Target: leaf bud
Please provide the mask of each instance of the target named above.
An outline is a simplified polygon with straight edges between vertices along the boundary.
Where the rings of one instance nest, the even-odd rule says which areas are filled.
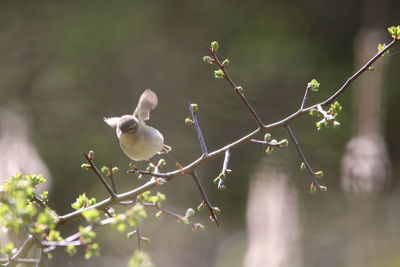
[[[209,64],[213,64],[214,62],[214,60],[209,56],[204,56],[203,59],[203,61]]]
[[[193,110],[193,112],[198,112],[198,105],[196,103],[192,103],[191,106]]]
[[[315,195],[317,192],[317,187],[313,182],[310,186],[310,193],[311,195]]]
[[[224,67],[228,65],[229,65],[230,62],[229,59],[225,59],[222,63],[222,67],[223,65]]]
[[[113,167],[112,169],[112,173],[115,173],[119,171],[119,168],[117,167]]]
[[[88,153],[88,158],[92,160],[93,158],[94,160],[94,151],[92,150],[91,149]]]
[[[90,164],[84,163],[81,165],[81,169],[85,170],[89,170],[91,168]]]
[[[191,118],[187,117],[185,120],[185,124],[190,125],[188,126],[192,126],[194,123],[194,122]]]
[[[306,170],[306,165],[303,161],[300,166],[300,170],[302,171]]]
[[[266,133],[264,137],[264,141],[269,142],[270,142],[272,137],[270,133]]]
[[[279,142],[279,147],[283,148],[288,146],[289,143],[287,139],[284,139]]]
[[[272,154],[274,149],[272,147],[268,147],[265,152],[267,155],[271,155]]]
[[[220,69],[216,70],[214,72],[214,77],[218,79],[223,79],[225,77],[224,72]]]
[[[217,214],[220,214],[221,212],[221,210],[217,207],[212,207],[213,211]]]
[[[324,172],[322,171],[316,171],[318,172],[314,172],[315,177],[318,178],[322,178],[324,174]]]
[[[211,48],[212,52],[216,52],[218,50],[219,46],[218,42],[217,41],[213,41],[212,43],[211,41]]]
[[[195,214],[195,210],[193,208],[189,208],[186,210],[185,217],[187,217],[188,218],[194,215]]]

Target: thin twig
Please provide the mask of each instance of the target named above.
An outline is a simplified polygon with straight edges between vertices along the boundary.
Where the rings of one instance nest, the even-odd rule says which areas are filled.
[[[212,57],[214,61],[214,62],[218,67],[218,68],[222,70],[224,74],[224,77],[235,91],[236,93],[241,99],[249,111],[259,127],[262,128],[264,127],[264,124],[254,109],[248,101],[243,93],[240,88],[234,82],[225,68],[220,61],[216,53],[211,48],[207,48]]]
[[[302,111],[304,108],[308,99],[309,92],[311,89],[309,85],[306,86],[308,87],[306,87],[302,102],[300,107],[300,111]]]
[[[284,128],[288,134],[294,145],[302,161],[305,165],[312,179],[312,182],[317,186],[320,191],[321,189],[321,187],[316,178],[314,172],[311,167],[306,158],[301,148],[299,143],[289,125],[285,125]]]
[[[249,140],[251,141],[251,143],[263,145],[265,145],[273,147],[278,147],[280,146],[278,142],[274,143],[266,141],[259,140],[253,139]]]
[[[176,218],[176,219],[181,220],[185,219],[186,218],[188,223],[194,228],[192,229],[204,228],[204,226],[202,224],[193,222],[189,219],[184,216],[171,211],[161,207],[159,204],[155,203],[140,202],[143,206],[148,207],[153,207],[162,212]]]
[[[202,151],[203,155],[207,155],[208,153],[204,138],[200,127],[199,124],[196,112],[193,108],[192,104],[190,102],[189,104],[189,108],[194,124],[198,138]]]
[[[34,196],[32,199],[32,201],[36,202],[38,205],[44,209],[47,208],[51,209],[44,201],[35,195]]]
[[[17,266],[18,262],[18,259],[23,258],[25,258],[29,252],[36,241],[33,235],[29,234],[27,238],[17,252],[9,259],[7,264],[4,265],[6,266],[13,267]]]
[[[212,220],[217,224],[215,225],[219,226],[219,224],[213,208],[210,202],[207,197],[205,192],[203,188],[195,171],[194,171],[189,174],[193,177],[193,178],[198,188],[203,199],[203,203],[205,204],[208,209],[210,213]]]
[[[110,172],[109,178],[110,178],[113,191],[113,192],[117,194],[116,186],[115,181],[113,175],[112,166],[110,162],[108,169],[109,167],[109,174]]]
[[[110,194],[111,198],[115,198],[117,195],[110,186],[106,180],[98,169],[93,162],[93,160],[85,153],[83,153],[84,156],[87,160],[91,168],[95,173],[102,183],[105,188],[108,192]]]
[[[137,250],[141,251],[139,250],[141,250],[141,237],[139,227],[136,227],[137,243]]]
[[[230,158],[230,149],[228,149],[225,151],[225,155],[222,169],[221,173],[225,175],[228,169],[228,166]]]
[[[0,263],[7,263],[11,261],[17,263],[36,263],[40,262],[40,260],[35,258],[17,258],[10,260],[12,259],[6,258],[0,258]],[[7,266],[6,264],[5,266]]]

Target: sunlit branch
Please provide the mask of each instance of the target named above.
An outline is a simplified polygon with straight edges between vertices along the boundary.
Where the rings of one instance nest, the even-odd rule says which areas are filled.
[[[189,108],[193,121],[196,131],[199,141],[202,151],[203,155],[207,155],[208,153],[204,138],[200,127],[199,124],[196,112],[193,107],[191,103],[189,103]]]
[[[112,198],[114,198],[117,196],[116,194],[110,186],[106,180],[98,169],[93,162],[93,158],[92,160],[86,153],[83,153],[84,157],[86,158],[88,163],[89,163],[90,167],[95,173],[96,175],[100,180],[105,188]]]

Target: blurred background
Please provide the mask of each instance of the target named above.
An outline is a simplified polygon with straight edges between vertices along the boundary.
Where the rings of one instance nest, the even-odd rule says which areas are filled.
[[[200,109],[199,118],[209,151],[217,149],[255,129],[255,124],[239,99],[225,81],[213,79],[213,67],[201,61],[211,40],[219,40],[220,56],[230,58],[229,71],[235,81],[244,88],[249,100],[267,124],[298,110],[307,83],[315,77],[321,84],[321,91],[310,96],[310,104],[324,99],[336,91],[350,75],[376,52],[378,43],[390,43],[386,28],[400,23],[400,2],[395,0],[331,1],[322,0],[288,1],[108,1],[2,1],[0,12],[0,105],[2,113],[0,127],[0,175],[2,180],[16,171],[45,173],[51,180],[50,205],[61,215],[72,211],[70,204],[83,192],[100,200],[108,195],[93,173],[81,171],[82,151],[95,150],[97,165],[113,164],[121,168],[116,178],[119,193],[141,185],[144,181],[125,173],[130,161],[121,151],[114,131],[102,121],[103,117],[131,113],[144,89],[151,88],[158,94],[159,104],[148,123],[162,131],[177,160],[183,164],[193,161],[201,152],[194,129],[183,124],[188,112],[188,100],[197,103]],[[399,186],[400,162],[400,119],[398,115],[400,55],[396,47],[376,65],[376,71],[367,73],[353,84],[339,100],[345,110],[339,115],[340,129],[315,130],[316,119],[306,116],[291,124],[313,169],[326,171],[322,183],[328,187],[328,192],[311,196],[309,192],[310,177],[299,170],[300,160],[293,145],[267,156],[261,146],[247,145],[232,151],[230,166],[233,172],[226,180],[226,190],[220,192],[212,182],[221,170],[223,157],[202,165],[198,173],[212,203],[222,210],[219,228],[210,222],[206,211],[199,212],[193,219],[206,225],[206,231],[196,232],[168,217],[157,220],[150,215],[141,228],[142,235],[150,238],[152,243],[143,245],[158,266],[192,267],[283,266],[374,266],[389,267],[400,266],[400,190]],[[70,257],[60,248],[50,266],[125,266],[137,243],[110,228],[99,229],[98,240],[102,248],[101,257],[86,262],[81,254]],[[190,177],[181,177],[157,189],[168,196],[163,207],[180,213],[199,204],[202,199]],[[75,232],[77,223],[62,228],[64,236]],[[284,130],[278,129],[271,133],[278,139],[286,138]]]

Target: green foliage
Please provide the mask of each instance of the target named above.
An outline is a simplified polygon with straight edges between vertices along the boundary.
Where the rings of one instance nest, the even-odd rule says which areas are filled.
[[[60,232],[59,231],[51,230],[50,230],[48,235],[47,236],[47,240],[50,241],[61,241],[64,239],[61,236]]]
[[[151,260],[150,256],[146,253],[142,251],[136,250],[131,258],[129,262],[129,267],[153,267],[154,265]]]
[[[141,194],[137,197],[137,200],[141,202],[154,203],[160,204],[162,202],[166,200],[166,196],[158,191],[156,195],[151,195],[151,192],[149,191],[147,191]]]
[[[395,40],[400,40],[400,25],[396,27],[394,26],[392,26],[388,28],[388,32],[391,34],[392,38],[397,39]]]
[[[77,252],[77,250],[75,246],[73,245],[68,245],[65,250],[66,250],[67,253],[71,256],[75,255]]]
[[[313,91],[315,92],[319,91],[319,89],[320,83],[315,79],[311,80],[308,84],[308,88]]]
[[[92,242],[95,237],[96,237],[96,233],[93,231],[92,231],[90,227],[87,227],[79,226],[79,233],[81,234],[80,241],[84,243],[88,243]]]
[[[225,76],[223,70],[219,69],[217,70],[215,70],[214,73],[214,77],[218,79],[223,79]]]
[[[385,49],[386,48],[386,44],[378,44],[378,48],[377,46],[379,52]],[[389,54],[389,50],[386,51],[386,52],[381,55],[383,56],[388,55]]]
[[[90,209],[82,212],[82,216],[86,219],[86,221],[90,223],[94,223],[100,221],[100,212],[96,209]]]
[[[40,184],[46,181],[41,175],[35,175],[31,174],[25,175],[19,173],[6,180],[0,187],[0,227],[10,229],[16,233],[19,233],[21,226],[28,225],[33,221],[35,216],[39,213],[32,201],[35,196],[36,187]],[[44,212],[39,214],[39,218],[43,218],[49,211],[47,208]],[[48,224],[51,225],[54,221]],[[48,196],[45,193],[44,196]]]
[[[38,234],[43,233],[43,231],[50,229],[51,230],[55,229],[56,223],[58,222],[59,218],[57,214],[52,210],[48,208],[45,208],[43,212],[41,212],[38,216],[35,224],[32,228],[33,231]]]
[[[97,203],[95,198],[88,198],[84,192],[83,194],[79,195],[75,202],[72,204],[71,205],[72,208],[77,210],[91,206]]]
[[[100,247],[98,243],[92,243],[94,244],[90,244],[85,247],[85,253],[84,258],[88,260],[94,257],[96,257],[100,256]]]
[[[219,46],[218,42],[217,41],[213,41],[212,43],[211,41],[211,48],[212,52],[216,52],[218,50]]]
[[[324,127],[328,128],[332,125],[335,129],[336,128],[340,126],[340,124],[336,119],[340,111],[342,111],[342,107],[338,101],[335,101],[334,103],[330,105],[330,109],[328,111],[324,111],[320,105],[318,106],[318,110],[314,109],[310,110],[310,115],[314,116],[318,113],[323,116],[323,119],[317,122],[316,125],[317,129],[320,130]]]
[[[2,245],[0,249],[0,253],[8,257],[10,257],[14,254],[16,250],[13,244],[14,243],[9,243]]]

